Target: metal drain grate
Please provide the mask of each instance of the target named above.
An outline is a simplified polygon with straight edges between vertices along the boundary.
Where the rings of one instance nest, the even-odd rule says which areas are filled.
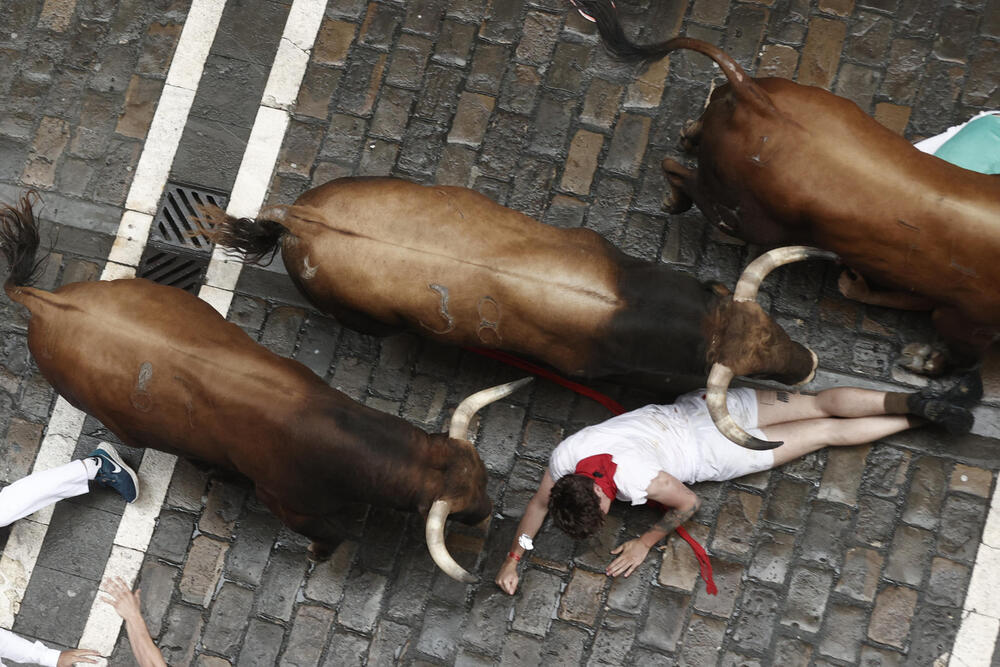
[[[137,271],[137,277],[145,278],[160,284],[177,287],[196,294],[201,286],[209,263],[210,256],[181,251],[158,245],[148,245],[144,252]]]
[[[228,195],[201,188],[172,183],[168,183],[159,209],[154,219],[150,238],[167,244],[204,252],[211,252],[211,243],[203,237],[189,235],[199,228],[197,206],[214,205],[224,209],[228,202]]]

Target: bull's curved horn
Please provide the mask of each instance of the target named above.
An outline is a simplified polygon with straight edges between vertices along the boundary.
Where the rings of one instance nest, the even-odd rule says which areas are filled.
[[[445,523],[450,512],[450,504],[447,500],[438,499],[433,503],[426,520],[425,527],[425,538],[430,555],[435,563],[445,574],[458,581],[469,584],[478,582],[478,578],[464,569],[452,558],[445,545],[445,538],[444,533]]]
[[[839,258],[835,253],[808,246],[787,246],[773,249],[761,255],[751,262],[744,270],[736,286],[733,297],[733,301],[754,301],[761,283],[770,272],[783,265],[808,259],[822,259],[835,260]]]
[[[752,436],[736,423],[729,412],[726,400],[728,387],[734,375],[733,371],[726,365],[719,363],[714,363],[709,374],[706,396],[706,401],[709,412],[716,426],[722,434],[732,441],[746,448],[757,450],[766,450],[773,449],[783,444],[783,441],[766,441]]]
[[[485,406],[507,396],[532,381],[534,377],[527,377],[519,380],[496,386],[482,390],[464,399],[454,411],[449,430],[449,437],[457,439],[468,440],[467,433],[468,425],[473,415]]]

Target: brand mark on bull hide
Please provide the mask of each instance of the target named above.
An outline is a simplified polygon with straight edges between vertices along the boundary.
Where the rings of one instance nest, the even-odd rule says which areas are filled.
[[[153,375],[153,368],[151,363],[147,361],[141,364],[139,370],[136,385],[130,397],[131,404],[140,412],[149,412],[152,406],[152,398],[146,388]]]
[[[439,308],[439,313],[446,322],[445,328],[441,329],[435,329],[420,321],[421,326],[436,334],[445,334],[450,332],[455,329],[454,319],[449,312],[449,291],[447,287],[436,283],[429,283],[428,288],[436,292],[440,295]]]

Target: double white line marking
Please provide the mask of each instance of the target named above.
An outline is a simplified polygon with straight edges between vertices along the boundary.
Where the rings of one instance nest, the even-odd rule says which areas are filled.
[[[193,0],[131,185],[119,229],[101,279],[133,278],[147,241],[152,221],[166,183],[226,0]],[[325,0],[294,0],[226,211],[240,217],[254,217],[263,203],[294,104],[325,9]],[[176,457],[148,449],[138,472],[142,489],[139,501],[126,507],[102,581],[117,575],[134,585],[174,468]],[[51,506],[14,524],[0,566],[0,627],[11,628],[36,563],[52,514]],[[35,463],[35,471],[53,468],[70,460],[86,416],[59,397]],[[226,316],[242,263],[227,260],[219,250],[214,253],[200,296]],[[122,619],[97,595],[79,645],[108,655],[114,650]]]

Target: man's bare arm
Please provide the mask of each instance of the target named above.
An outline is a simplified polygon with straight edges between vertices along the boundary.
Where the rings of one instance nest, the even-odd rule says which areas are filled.
[[[533,539],[543,524],[548,511],[548,502],[551,489],[554,483],[550,473],[547,468],[538,489],[531,499],[520,522],[508,556],[504,561],[495,580],[498,586],[508,594],[513,595],[518,585],[517,562],[527,552],[519,543],[520,535],[526,535],[529,540]]]
[[[669,508],[661,518],[639,537],[625,542],[612,551],[618,557],[606,568],[606,573],[611,576],[628,576],[640,566],[648,554],[649,550],[675,529],[694,515],[700,506],[700,499],[682,483],[677,479],[661,470],[646,489],[648,498]]]
[[[693,494],[693,504],[688,507],[682,508],[673,508],[664,513],[662,517],[652,525],[648,531],[643,536],[643,542],[651,548],[658,542],[692,517],[697,512],[701,505],[701,499]],[[647,535],[653,534],[654,532],[659,536],[650,543],[645,539]]]

